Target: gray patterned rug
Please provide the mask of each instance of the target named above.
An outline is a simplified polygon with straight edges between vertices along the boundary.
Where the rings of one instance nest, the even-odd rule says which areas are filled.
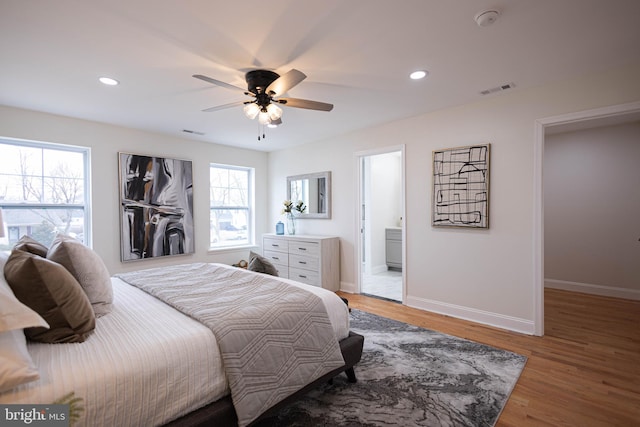
[[[351,329],[365,337],[362,360],[355,367],[358,383],[348,383],[344,373],[335,378],[332,384],[326,384],[309,393],[300,401],[284,409],[275,417],[259,423],[259,427],[280,426],[482,426],[494,426],[526,362],[525,356],[395,321],[357,310],[351,310]]]

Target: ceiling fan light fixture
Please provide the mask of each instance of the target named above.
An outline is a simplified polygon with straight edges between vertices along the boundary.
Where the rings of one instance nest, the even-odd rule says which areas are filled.
[[[263,109],[258,115],[258,120],[260,124],[264,125],[268,125],[271,121],[269,114],[266,110],[267,109]]]
[[[252,120],[256,118],[256,117],[260,112],[260,108],[257,104],[253,103],[248,103],[243,109],[244,113],[246,117]]]
[[[271,121],[275,121],[281,118],[283,112],[281,108],[276,105],[272,103],[270,103],[266,108],[266,110],[268,114]]]
[[[222,109],[244,105],[243,110],[245,116],[251,120],[258,118],[259,130],[258,141],[265,138],[265,127],[276,127],[282,124],[283,111],[278,104],[288,105],[289,107],[320,111],[332,111],[333,104],[298,98],[279,98],[284,94],[304,80],[307,76],[294,68],[282,75],[269,70],[257,69],[245,73],[245,79],[247,83],[247,90],[200,74],[194,74],[193,77],[211,84],[242,92],[248,96],[252,96],[254,100],[246,101],[238,101],[201,110],[206,112],[217,111]]]
[[[275,120],[271,120],[271,122],[266,126],[269,128],[276,128],[283,123],[281,119],[277,119]]]

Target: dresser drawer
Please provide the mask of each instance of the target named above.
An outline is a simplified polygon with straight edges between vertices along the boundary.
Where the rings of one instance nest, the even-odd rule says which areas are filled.
[[[303,283],[315,286],[320,286],[319,273],[315,271],[313,271],[289,267],[289,279],[295,280]]]
[[[273,263],[273,265],[276,269],[278,273],[278,276],[282,278],[289,278],[289,267],[286,265],[275,263]]]
[[[324,288],[336,292],[340,286],[340,242],[338,237],[331,236],[264,234],[262,241],[262,255],[276,268],[279,276],[310,285]]]
[[[285,239],[263,238],[263,251],[267,251],[288,252],[289,242]]]
[[[303,255],[319,257],[320,253],[319,248],[319,244],[315,242],[299,241],[293,241],[293,240],[289,242],[289,254],[296,254]]]
[[[287,267],[289,264],[288,258],[288,254],[283,252],[279,252],[271,250],[264,250],[263,255],[266,258],[271,262],[275,264],[279,264]]]
[[[319,258],[305,255],[291,254],[289,257],[289,265],[290,267],[316,271],[319,269]]]

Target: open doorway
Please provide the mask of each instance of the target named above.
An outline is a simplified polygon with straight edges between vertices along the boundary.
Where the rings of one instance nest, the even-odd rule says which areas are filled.
[[[534,335],[544,336],[544,320],[545,316],[544,303],[545,275],[545,244],[544,233],[545,227],[543,174],[545,141],[550,133],[555,133],[575,131],[604,126],[610,126],[623,123],[636,122],[640,120],[640,102],[613,106],[536,120],[536,127],[534,173],[535,190],[534,229],[534,241],[535,245],[534,256],[534,294],[535,302]]]
[[[404,290],[404,187],[404,147],[396,147],[383,151],[358,153],[359,187],[359,227],[358,288],[360,293],[399,302],[403,302]]]

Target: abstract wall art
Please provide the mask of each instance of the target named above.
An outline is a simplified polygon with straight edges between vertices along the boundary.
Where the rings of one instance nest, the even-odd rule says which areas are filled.
[[[437,227],[489,228],[489,174],[490,144],[478,145],[437,150],[433,152],[433,181],[432,204],[432,226]]]
[[[119,161],[121,225],[121,260],[127,261],[194,253],[192,166],[191,161],[124,153],[119,153]]]

